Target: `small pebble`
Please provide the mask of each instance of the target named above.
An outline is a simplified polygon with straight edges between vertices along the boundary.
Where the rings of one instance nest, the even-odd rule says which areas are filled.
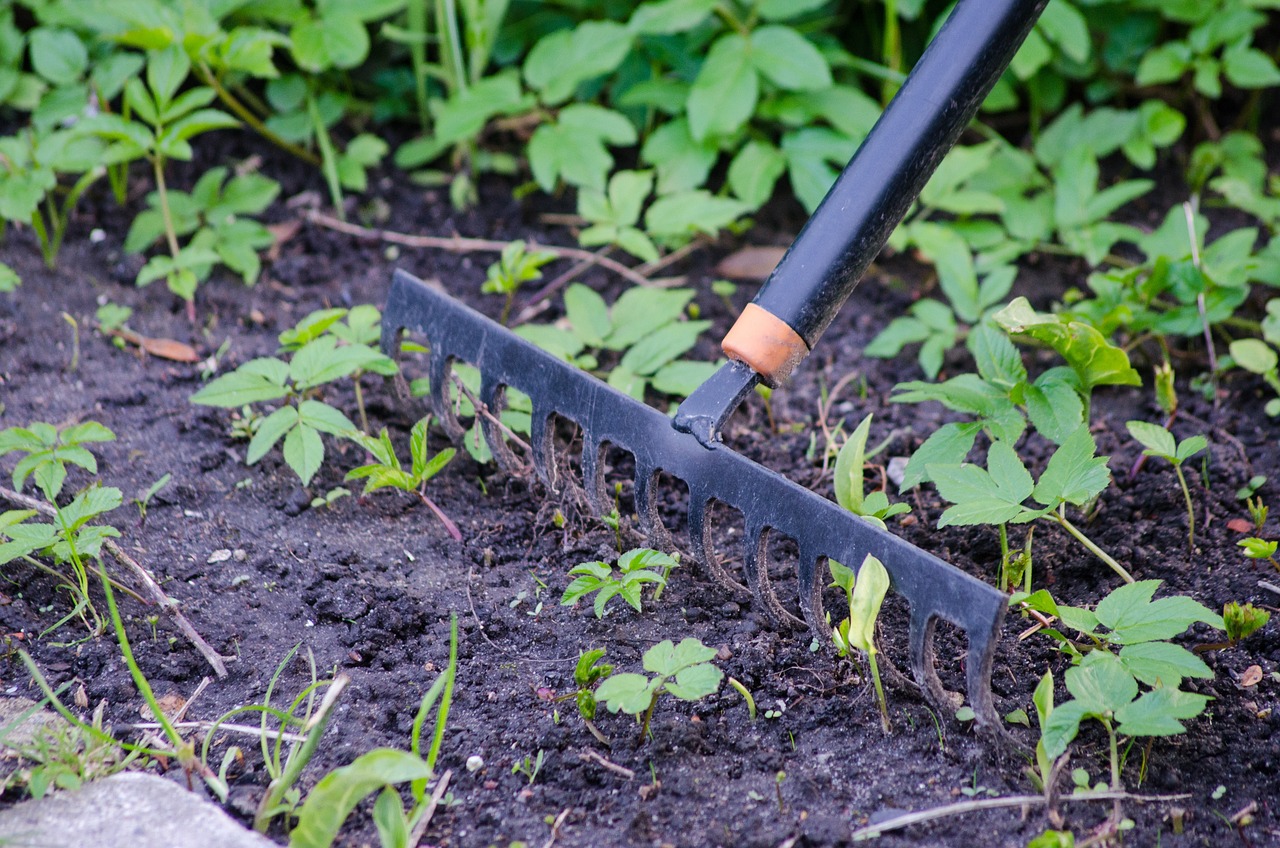
[[[225,562],[231,559],[233,555],[231,549],[218,549],[211,553],[207,560],[207,564],[215,564]]]
[[[466,764],[467,772],[474,773],[484,767],[484,759],[477,755],[467,757]]]

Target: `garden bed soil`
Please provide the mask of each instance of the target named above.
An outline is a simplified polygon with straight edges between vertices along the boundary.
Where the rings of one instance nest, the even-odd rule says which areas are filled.
[[[353,446],[328,441],[329,459],[307,492],[275,452],[248,468],[227,411],[191,405],[203,368],[120,350],[93,329],[92,314],[107,299],[134,308],[129,327],[146,336],[182,340],[217,359],[220,372],[277,349],[276,335],[316,308],[383,302],[394,267],[439,282],[456,297],[494,315],[501,303],[477,293],[491,256],[404,249],[302,223],[252,289],[220,274],[199,289],[196,327],[163,287],[133,288],[139,259],[120,254],[128,216],[97,195],[77,215],[56,271],[44,269],[31,233],[10,227],[0,255],[24,280],[17,293],[0,297],[0,426],[100,420],[119,436],[100,448],[99,479],[134,498],[167,472],[173,481],[151,501],[144,524],[129,503],[112,516],[126,549],[152,570],[215,649],[234,658],[191,706],[187,718],[211,720],[234,706],[261,702],[278,665],[299,645],[275,687],[288,700],[318,675],[351,678],[302,785],[378,746],[406,748],[418,701],[447,663],[450,615],[459,617],[457,686],[440,764],[452,772],[452,804],[436,812],[422,844],[439,845],[838,846],[869,819],[976,798],[1033,792],[1019,757],[1001,752],[904,683],[888,687],[893,735],[883,735],[870,688],[855,666],[732,597],[687,559],[662,597],[639,615],[615,600],[605,618],[558,604],[571,565],[616,556],[614,531],[550,498],[538,483],[479,466],[462,452],[430,486],[430,495],[463,531],[457,543],[418,501],[389,492],[308,508],[362,460]],[[1213,404],[1179,383],[1189,414],[1174,430],[1209,435],[1208,489],[1196,484],[1197,550],[1188,552],[1181,494],[1171,467],[1153,460],[1131,481],[1127,473],[1138,452],[1122,422],[1159,417],[1148,389],[1104,390],[1097,397],[1095,434],[1115,478],[1086,530],[1133,573],[1216,608],[1231,600],[1277,605],[1258,580],[1280,581],[1268,565],[1241,556],[1230,520],[1248,516],[1234,491],[1254,474],[1265,474],[1264,501],[1280,499],[1280,458],[1259,382],[1232,379]],[[1124,775],[1130,791],[1187,795],[1182,801],[1125,805],[1137,845],[1280,845],[1279,618],[1236,649],[1205,654],[1216,678],[1189,686],[1216,699],[1185,735],[1129,750]],[[889,404],[893,384],[921,376],[912,359],[865,359],[859,352],[924,286],[927,271],[904,257],[886,260],[859,289],[792,383],[772,395],[773,433],[758,399],[727,428],[731,447],[829,497],[831,478],[809,456],[821,388],[857,372],[831,417],[850,427],[874,411],[871,444],[890,438],[886,456],[907,456],[945,417],[937,407]],[[661,702],[647,742],[629,717],[601,712],[598,723],[613,747],[596,742],[567,700],[579,651],[604,646],[609,663],[634,671],[649,645],[688,636],[720,649],[719,665],[753,692],[761,716],[749,722],[743,699],[728,686],[703,702]],[[11,647],[26,647],[55,686],[72,680],[118,729],[137,721],[142,701],[110,635],[88,638],[79,621],[42,633],[67,610],[67,594],[46,573],[10,566],[0,590],[0,623]],[[511,200],[510,184],[483,182],[480,207],[456,214],[443,195],[385,177],[351,217],[403,232],[571,243],[571,236]],[[157,694],[190,695],[212,669],[164,616],[127,600],[127,633]],[[883,836],[884,846],[1022,845],[1049,825],[1041,807],[975,812]],[[1000,550],[991,528],[934,530],[943,505],[929,487],[904,496],[914,511],[892,531],[985,580],[994,580]],[[1061,680],[1068,661],[1041,634],[1019,640],[1029,622],[1011,614],[1003,629],[992,681],[999,710],[1034,713],[1030,693],[1047,667]],[[1119,581],[1058,529],[1036,533],[1036,577],[1061,602],[1092,605]],[[733,316],[709,288],[715,262],[739,244],[786,244],[800,217],[781,205],[742,241],[705,247],[671,270],[699,291],[696,303],[716,326],[691,356],[708,359]],[[232,768],[229,811],[248,822],[268,780],[254,743],[218,737],[211,762],[234,740],[245,749],[244,764]],[[1041,308],[1085,274],[1079,264],[1025,263],[1015,289]],[[372,427],[388,427],[399,446],[421,411],[400,405],[389,385],[365,378]],[[314,180],[274,154],[249,145],[291,189],[268,217],[277,223],[298,220]],[[906,615],[891,595],[880,630],[884,654],[906,669]],[[1069,764],[1105,780],[1106,738],[1086,727]],[[1107,817],[1108,804],[1063,804],[1068,826],[1083,836]],[[0,663],[6,695],[40,696],[12,650]],[[943,632],[938,648],[944,679],[959,689],[963,641]],[[338,844],[377,844],[366,802]],[[612,300],[626,284],[593,269],[580,278]],[[350,413],[355,409],[349,381],[326,399]],[[665,516],[680,530],[679,493],[667,496]],[[535,780],[511,770],[542,752]],[[1256,803],[1249,825],[1235,827],[1231,817]],[[1262,681],[1245,687],[1240,676],[1255,664]],[[1033,746],[1033,731],[1011,724],[1012,735]],[[1202,366],[1190,355],[1177,363],[1186,375]],[[754,292],[744,284],[732,304],[739,309]],[[1214,634],[1199,626],[1185,641],[1210,640]],[[783,562],[773,580],[785,587],[790,566]],[[178,171],[174,182],[187,186],[196,171]]]

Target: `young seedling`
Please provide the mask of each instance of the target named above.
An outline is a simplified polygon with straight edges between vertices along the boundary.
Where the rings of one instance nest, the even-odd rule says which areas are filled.
[[[1280,562],[1274,557],[1280,544],[1275,541],[1269,541],[1256,537],[1251,537],[1239,541],[1237,545],[1243,549],[1245,556],[1251,559],[1265,559],[1273,565],[1276,570],[1280,572]]]
[[[1223,614],[1225,629],[1229,643],[1234,646],[1267,624],[1271,617],[1271,613],[1267,610],[1255,608],[1250,602],[1243,605],[1234,601],[1224,605]]]
[[[607,745],[609,741],[594,723],[598,707],[595,689],[600,682],[613,673],[613,665],[599,662],[607,652],[602,647],[581,653],[574,671],[574,681],[577,686],[577,691],[566,697],[573,697],[579,713],[588,729],[596,739]]]
[[[133,500],[133,503],[139,508],[139,526],[145,524],[149,504],[152,498],[167,486],[171,480],[171,473],[165,473],[148,488],[146,492]]]
[[[547,251],[528,251],[525,241],[513,241],[505,246],[498,261],[488,266],[486,279],[480,288],[482,293],[503,295],[505,299],[499,322],[506,325],[516,292],[523,283],[542,278],[541,267],[555,259],[557,254]]]
[[[372,455],[374,462],[358,467],[345,476],[346,481],[364,479],[365,485],[362,496],[382,488],[395,488],[415,496],[435,514],[455,541],[461,541],[462,536],[457,526],[426,493],[426,484],[450,462],[456,453],[455,448],[446,448],[432,457],[428,454],[427,431],[431,419],[428,415],[413,426],[410,436],[411,468],[405,471],[396,455],[387,430],[383,429],[376,439],[353,429],[345,433],[346,437],[357,443]]]
[[[872,523],[884,528],[886,519],[911,510],[905,503],[890,504],[884,491],[878,490],[869,494],[864,493],[864,466],[868,456],[866,447],[872,415],[868,414],[844,443],[837,456],[834,472],[834,485],[836,500],[842,507]]]
[[[1181,466],[1188,459],[1206,449],[1208,445],[1207,439],[1201,435],[1195,435],[1178,442],[1169,430],[1156,424],[1135,420],[1125,423],[1132,436],[1144,446],[1144,455],[1165,459],[1173,465],[1183,493],[1188,517],[1188,535],[1189,547],[1194,549],[1195,518],[1193,505],[1186,479]]]
[[[867,658],[881,716],[883,730],[888,735],[892,730],[876,658],[878,651],[875,645],[875,626],[882,603],[890,585],[889,576],[882,563],[875,557],[868,553],[856,575],[849,568],[833,560],[828,561],[834,584],[845,592],[848,603],[848,617],[832,630],[832,638],[840,656],[846,656],[855,649],[863,652]]]
[[[520,774],[526,777],[530,786],[535,782],[543,764],[544,758],[544,751],[540,748],[535,756],[527,755],[521,760],[514,761],[511,774]]]
[[[994,441],[989,450],[986,469],[973,465],[928,465],[928,472],[942,497],[953,504],[940,517],[939,526],[1013,523],[1018,524],[1046,518],[1060,525],[1129,584],[1135,580],[1121,565],[1092,541],[1066,517],[1066,504],[1081,506],[1093,500],[1105,489],[1111,479],[1106,457],[1096,457],[1096,444],[1086,425],[1081,425],[1065,439],[1050,459],[1038,482],[1034,482],[1022,461],[1008,442]],[[1023,502],[1029,498],[1040,504],[1039,508],[1026,507]]]
[[[595,592],[594,610],[598,619],[604,616],[606,603],[615,596],[619,596],[638,612],[642,611],[641,593],[645,584],[654,584],[656,600],[672,569],[680,563],[676,557],[649,548],[636,548],[619,555],[616,568],[603,561],[581,563],[570,570],[569,575],[576,575],[565,590],[561,601],[561,605],[574,605],[585,596]]]
[[[602,682],[596,691],[596,697],[607,704],[610,711],[643,716],[640,734],[640,742],[647,738],[652,714],[661,694],[665,692],[685,701],[696,701],[717,692],[724,673],[710,662],[717,654],[716,649],[705,646],[697,639],[685,638],[677,645],[669,640],[664,640],[646,651],[643,657],[643,666],[653,677],[632,673],[617,673]]]

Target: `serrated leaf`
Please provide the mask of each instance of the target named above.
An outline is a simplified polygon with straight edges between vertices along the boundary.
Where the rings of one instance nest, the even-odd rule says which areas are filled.
[[[1145,580],[1119,587],[1101,601],[1095,611],[1098,621],[1111,630],[1110,640],[1123,644],[1169,639],[1182,633],[1195,622],[1202,622],[1221,630],[1226,629],[1222,617],[1187,596],[1174,596],[1152,601],[1152,597],[1161,580]]]
[[[1031,494],[1035,501],[1047,507],[1055,507],[1062,502],[1081,505],[1100,494],[1110,482],[1110,473],[1107,467],[1107,457],[1095,457],[1096,445],[1087,425],[1082,425],[1066,439],[1052,457]]]
[[[308,485],[323,463],[324,455],[324,447],[320,435],[314,428],[300,423],[289,431],[285,438],[283,452],[286,463],[293,469],[300,479],[304,487]]]
[[[1186,692],[1170,687],[1162,687],[1146,693],[1135,701],[1117,710],[1115,716],[1119,723],[1116,731],[1127,736],[1153,736],[1176,735],[1186,731],[1179,719],[1195,718],[1203,712],[1211,698],[1204,695]]]
[[[985,381],[1010,389],[1026,381],[1027,373],[1021,355],[1004,333],[983,322],[973,327],[966,341],[966,345],[974,357],[979,373]]]
[[[759,92],[757,71],[751,59],[751,46],[747,38],[737,33],[726,33],[713,43],[690,91],[687,106],[691,136],[698,142],[712,136],[728,135],[739,129],[750,117],[755,109]]]
[[[333,435],[340,435],[356,429],[355,426],[345,414],[333,407],[320,401],[309,399],[301,402],[298,409],[300,422],[321,432]]]
[[[593,347],[603,346],[605,337],[610,333],[611,325],[608,309],[602,297],[592,289],[580,283],[574,283],[565,290],[564,299],[566,315],[575,333],[584,344]]]
[[[246,454],[245,462],[249,465],[255,464],[290,430],[298,424],[298,410],[292,406],[284,406],[263,419],[250,441]]]
[[[759,72],[780,88],[787,90],[817,90],[829,87],[832,83],[832,76],[826,59],[813,44],[790,26],[768,25],[754,29],[750,37],[750,53],[751,61]]]
[[[1029,419],[1037,432],[1059,446],[1082,425],[1084,416],[1083,404],[1078,393],[1069,384],[1053,381],[1025,387],[1023,393]]]
[[[284,397],[288,392],[283,379],[277,381],[274,377],[283,376],[268,367],[250,368],[253,362],[274,362],[284,366],[279,360],[264,358],[247,363],[231,373],[215,379],[191,396],[190,401],[197,404],[229,408],[234,408],[261,401],[275,400]],[[272,371],[269,375],[263,372]]]
[[[1024,297],[1018,297],[992,317],[1012,335],[1033,339],[1049,346],[1059,353],[1076,373],[1086,390],[1098,385],[1142,385],[1140,376],[1132,367],[1124,350],[1112,344],[1093,326],[1077,321],[1065,321],[1059,316],[1038,314]]]
[[[1069,701],[1055,707],[1042,726],[1042,741],[1045,752],[1050,761],[1055,760],[1062,755],[1078,734],[1080,722],[1086,717],[1086,709],[1080,701]]]
[[[998,441],[992,444],[988,454],[988,470],[972,465],[932,465],[927,468],[940,494],[953,505],[943,513],[938,526],[1006,523],[1016,518],[1026,510],[1022,502],[1031,494],[1033,487],[1032,478],[1011,446]]]
[[[1068,690],[1090,715],[1100,715],[1117,710],[1133,701],[1138,696],[1138,683],[1116,656],[1102,651],[1093,651],[1086,655],[1079,665],[1066,670],[1064,677]]]
[[[676,674],[674,680],[668,680],[665,685],[665,690],[681,700],[695,701],[713,694],[718,690],[724,675],[720,669],[709,663],[701,663],[681,669]]]
[[[1211,679],[1214,673],[1202,660],[1189,650],[1169,642],[1155,641],[1126,645],[1119,653],[1120,660],[1132,675],[1140,681],[1150,686],[1162,686],[1173,688],[1180,686],[1182,679],[1188,677]]]
[[[933,465],[958,465],[962,463],[972,448],[978,434],[982,429],[979,423],[953,423],[946,424],[934,431],[911,457],[905,469],[900,491],[904,492],[923,482],[929,481],[928,466]]]
[[[663,289],[632,287],[623,293],[614,304],[610,311],[612,327],[604,342],[604,348],[617,351],[626,350],[664,325],[677,319],[694,296],[694,292],[689,289]]]
[[[634,673],[615,673],[600,684],[595,693],[596,699],[605,703],[612,713],[622,712],[637,715],[647,709],[653,697],[653,688],[649,679],[643,675]]]
[[[1144,453],[1172,460],[1175,456],[1177,451],[1176,443],[1173,435],[1165,428],[1153,423],[1137,420],[1126,421],[1126,426],[1131,436],[1142,444],[1146,449]]]

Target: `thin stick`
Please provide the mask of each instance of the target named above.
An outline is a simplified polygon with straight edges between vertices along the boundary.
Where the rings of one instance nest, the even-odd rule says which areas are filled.
[[[411,832],[407,845],[411,848],[416,848],[422,837],[448,787],[452,774],[452,770],[447,770],[442,775],[432,794],[431,798],[424,810],[421,817]]]
[[[543,848],[552,848],[559,835],[559,831],[570,812],[572,808],[565,808],[554,820],[552,825],[549,839],[544,843]]]
[[[180,730],[206,730],[213,729],[215,725],[219,731],[223,730],[254,737],[271,739],[282,738],[287,742],[294,743],[305,741],[306,737],[302,735],[268,730],[257,727],[226,723],[217,724],[209,721],[187,721],[174,723],[173,727]],[[136,723],[123,726],[130,729],[141,730],[157,730],[161,728],[158,723]]]
[[[649,277],[684,258],[698,250],[713,243],[713,241],[705,236],[699,236],[697,239],[661,257],[657,260],[640,266],[635,270],[644,276]]]
[[[586,750],[579,754],[580,759],[596,763],[607,770],[619,775],[628,780],[634,779],[636,774],[635,771],[615,763],[607,759],[594,750]]]
[[[308,222],[330,229],[358,237],[378,240],[414,248],[437,249],[460,253],[483,252],[499,253],[509,244],[503,241],[462,237],[456,235],[448,237],[407,234],[388,230],[367,228],[342,221],[315,210],[309,210],[303,214]],[[628,267],[599,253],[578,248],[550,245],[527,241],[529,251],[547,251],[563,258],[575,259],[597,264],[639,285],[651,286],[650,280]]]
[[[983,810],[1027,806],[1040,806],[1046,803],[1044,795],[1019,795],[1006,797],[963,801],[928,810],[905,814],[873,825],[868,825],[851,833],[851,841],[863,841],[879,837],[885,833],[912,825]],[[1129,800],[1141,803],[1154,802],[1170,802],[1191,798],[1190,794],[1143,796],[1126,792],[1104,791],[1060,797],[1058,802],[1107,801]]]
[[[1268,590],[1280,596],[1280,587],[1267,581],[1260,580],[1257,585],[1261,588]]]
[[[109,538],[104,541],[104,546],[116,560],[133,572],[156,603],[172,618],[174,622],[215,671],[220,678],[228,676],[224,660],[199,634],[180,610],[178,602],[164,592],[149,571],[132,558],[114,541]],[[56,517],[56,511],[45,503],[0,486],[0,498],[25,508],[34,509],[47,517]]]

